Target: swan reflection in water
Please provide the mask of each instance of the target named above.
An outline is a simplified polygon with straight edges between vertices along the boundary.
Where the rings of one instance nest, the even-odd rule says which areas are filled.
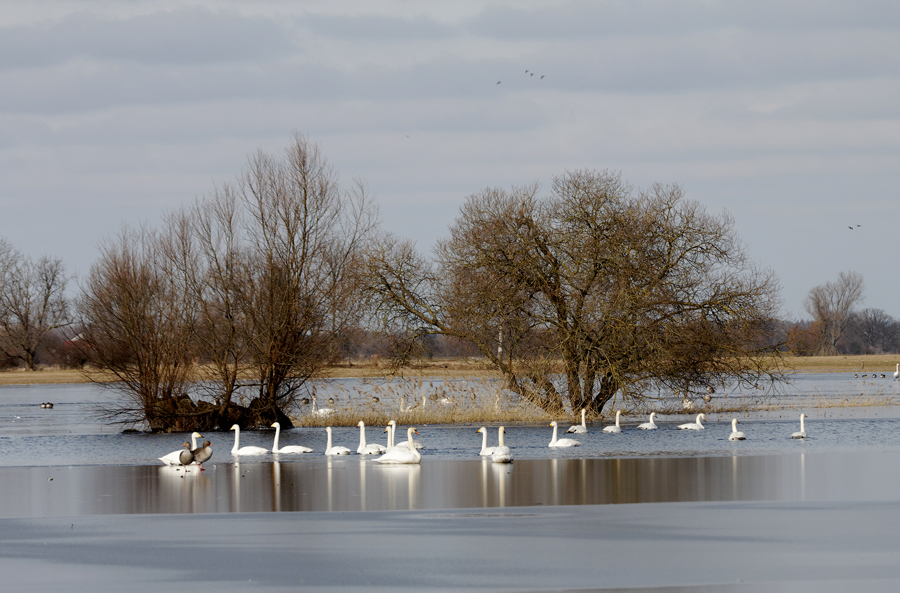
[[[377,480],[383,482],[378,489],[385,495],[384,499],[388,510],[400,510],[405,508],[411,510],[419,508],[418,504],[421,476],[421,466],[417,464],[407,465],[390,465],[377,466]]]
[[[494,507],[504,507],[511,506],[512,502],[509,498],[512,491],[511,484],[514,465],[508,464],[495,464],[488,457],[482,460],[480,477],[481,481],[481,495],[480,506],[485,508]],[[496,492],[496,500],[492,496],[492,492]]]

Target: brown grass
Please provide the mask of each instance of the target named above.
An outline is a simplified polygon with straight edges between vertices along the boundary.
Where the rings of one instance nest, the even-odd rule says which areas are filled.
[[[387,378],[395,376],[406,378],[471,378],[492,379],[499,378],[499,373],[482,359],[466,358],[432,359],[416,361],[393,375],[388,364],[380,360],[360,360],[328,367],[323,376],[327,378]],[[895,366],[900,360],[900,355],[874,355],[840,356],[797,357],[791,356],[786,359],[788,369],[800,372],[864,372],[893,373]],[[34,372],[16,369],[0,372],[0,385],[31,384],[81,383],[89,381],[81,371],[69,369],[44,368]]]
[[[408,380],[394,380],[383,383],[365,383],[350,390],[339,386],[335,404],[320,404],[321,408],[330,407],[333,413],[317,415],[307,406],[303,414],[291,418],[296,426],[355,426],[361,420],[371,426],[384,426],[392,419],[403,425],[542,422],[549,421],[550,416],[537,407],[526,402],[509,402],[502,396],[500,383],[489,379],[478,379],[467,381],[440,382],[437,386],[421,378]],[[424,405],[421,400],[423,394],[428,400]],[[411,402],[418,402],[414,407]]]

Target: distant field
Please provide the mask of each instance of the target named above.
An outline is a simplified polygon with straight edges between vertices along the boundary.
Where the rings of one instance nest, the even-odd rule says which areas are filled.
[[[893,373],[900,360],[900,355],[867,355],[863,356],[846,356],[788,357],[787,362],[790,369],[803,372],[864,372]],[[415,363],[403,369],[401,374],[406,377],[496,377],[497,373],[484,361],[469,359],[436,359]],[[17,370],[0,372],[0,385],[45,384],[80,383],[88,382],[82,372],[75,370],[47,368],[33,372]],[[390,371],[384,364],[374,364],[361,361],[349,365],[345,364],[329,368],[325,374],[329,377],[374,377],[387,376]]]

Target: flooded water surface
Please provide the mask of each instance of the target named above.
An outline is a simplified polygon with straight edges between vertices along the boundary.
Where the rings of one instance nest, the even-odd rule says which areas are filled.
[[[755,593],[766,591],[896,591],[900,585],[900,539],[900,419],[897,406],[855,408],[803,406],[857,398],[890,404],[898,384],[829,377],[806,377],[793,386],[796,409],[739,416],[747,441],[730,442],[731,416],[709,416],[706,430],[687,432],[674,428],[687,418],[663,418],[657,431],[639,431],[631,418],[620,435],[605,434],[594,424],[573,449],[551,449],[549,426],[507,426],[506,440],[516,458],[513,464],[494,464],[477,455],[482,441],[476,426],[419,426],[423,457],[420,465],[390,467],[363,456],[324,457],[324,429],[284,430],[280,443],[310,445],[315,454],[232,457],[232,433],[207,433],[216,452],[204,471],[163,466],[157,458],[178,448],[188,435],[124,434],[92,417],[96,402],[113,396],[89,386],[0,388],[0,567],[8,590],[51,591],[152,591],[181,587],[196,591],[264,590],[271,591],[459,591],[721,591]],[[243,431],[241,444],[272,447],[273,431]],[[356,450],[359,429],[336,428],[335,441]],[[792,440],[801,410],[809,415],[806,440]],[[369,442],[383,442],[382,427],[368,427]],[[39,409],[42,401],[54,401],[54,410]],[[490,444],[496,443],[496,426],[490,426]]]

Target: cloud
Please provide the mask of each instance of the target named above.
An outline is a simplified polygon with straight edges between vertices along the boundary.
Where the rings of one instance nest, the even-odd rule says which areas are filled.
[[[97,14],[77,13],[48,23],[0,28],[0,70],[49,67],[72,61],[109,61],[132,64],[187,65],[250,62],[284,55],[293,48],[286,29],[273,19],[241,17],[237,15],[196,9],[186,9],[161,12],[124,18],[105,18]]]

